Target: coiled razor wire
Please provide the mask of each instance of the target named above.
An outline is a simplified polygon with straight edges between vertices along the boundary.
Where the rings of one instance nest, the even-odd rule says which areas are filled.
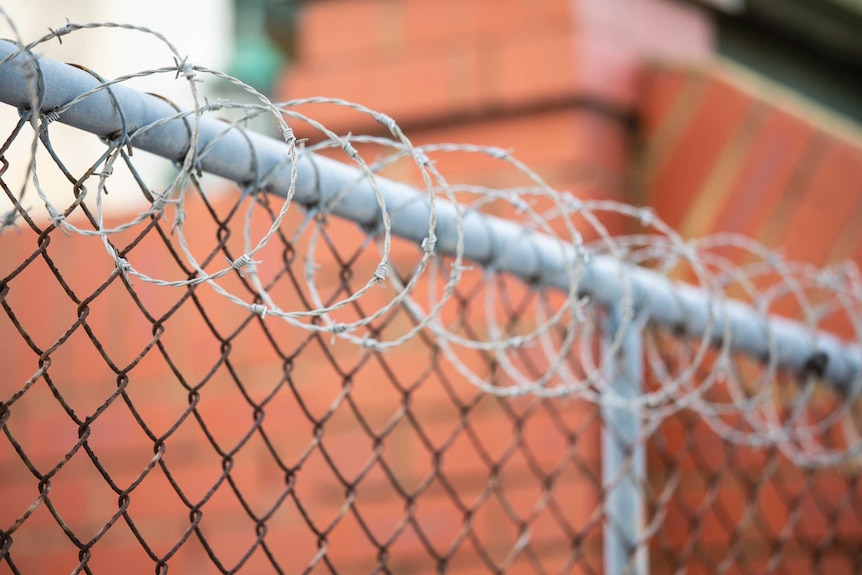
[[[838,317],[851,328],[843,337],[860,342],[860,276],[853,264],[823,269],[791,262],[747,238],[725,233],[688,242],[648,209],[607,200],[583,200],[553,188],[509,151],[491,147],[452,144],[414,145],[392,118],[358,104],[337,99],[315,98],[276,103],[233,76],[192,63],[164,36],[146,27],[108,22],[78,25],[69,22],[33,42],[5,43],[0,68],[16,66],[18,82],[5,88],[14,92],[22,117],[33,129],[29,168],[18,194],[8,196],[13,207],[0,218],[2,230],[15,228],[19,220],[45,217],[64,233],[93,237],[127,279],[171,287],[206,284],[231,303],[260,316],[340,339],[372,352],[393,351],[421,333],[431,334],[445,358],[472,384],[489,394],[574,397],[631,411],[643,420],[646,435],[665,418],[683,409],[695,412],[726,440],[751,446],[777,447],[800,466],[831,466],[859,458],[862,447],[859,435],[859,345],[843,343],[817,329]],[[318,186],[331,164],[322,164],[320,152],[340,153],[355,170],[355,183],[370,185],[377,205],[362,208],[376,224],[364,223],[369,249],[377,248],[380,260],[364,285],[336,302],[325,303],[319,289],[316,253],[321,223],[355,195],[354,186],[316,191],[318,202],[296,201],[300,162],[309,162]],[[213,150],[221,140],[240,135],[252,157],[253,181],[238,182],[247,198],[243,253],[215,272],[206,272],[187,241],[185,204]],[[166,48],[167,65],[106,80],[91,72],[96,84],[55,107],[46,107],[46,95],[56,89],[45,70],[54,65],[31,52],[44,43],[98,28],[116,28],[148,35]],[[631,275],[638,265],[673,278],[688,279],[707,303],[704,328],[697,334],[651,325],[644,332],[648,388],[636,399],[622,397],[607,383],[626,329],[641,329],[650,320],[634,293]],[[70,111],[102,91],[107,94],[123,128],[105,140],[106,149],[74,187],[75,199],[63,207],[51,202],[40,181],[36,150],[56,121],[66,122]],[[187,129],[188,143],[174,159],[179,171],[160,193],[150,193],[144,181],[138,181],[151,206],[121,226],[105,227],[105,194],[119,161],[134,171],[130,153],[148,134],[179,119]],[[528,246],[539,233],[561,254],[566,265],[548,282],[544,252],[536,250],[521,276],[543,298],[517,326],[499,321],[500,291],[509,288],[499,275],[513,270],[507,246],[490,246],[490,259],[468,262],[473,230],[493,224],[487,213],[501,213],[517,225]],[[261,281],[262,252],[290,211],[301,209],[305,218],[292,237],[308,236],[304,275],[313,309],[286,309]],[[172,231],[187,263],[197,272],[193,278],[155,278],[119,255],[110,238],[155,218],[173,217]],[[168,75],[187,84],[192,108],[182,109],[130,130],[118,91],[130,79]],[[833,357],[823,352],[813,353],[799,370],[780,364],[776,335],[792,322],[774,318],[774,308],[794,301],[802,319],[791,328],[809,334],[813,351],[824,341],[845,355],[841,383],[827,381]],[[499,163],[501,172],[521,174],[522,183],[503,189],[449,182],[434,160],[452,153],[478,155]],[[482,334],[466,333],[445,317],[465,273],[472,273],[471,264],[482,267],[486,328]],[[622,309],[622,324],[608,350],[600,352],[595,344],[605,300],[583,288],[587,276],[595,273],[599,262],[613,261],[619,294],[608,294]],[[412,210],[427,211],[420,258],[405,275],[391,262],[392,216]],[[387,130],[388,137],[336,133],[298,108],[336,105],[368,116]],[[242,127],[249,119],[271,114],[285,144],[283,160],[265,173],[258,162],[255,137]],[[733,304],[764,326],[766,345],[753,376],[734,340]],[[402,205],[389,205],[381,188],[383,170],[406,160],[418,171],[421,192]],[[252,102],[207,101],[197,86],[207,77],[229,82],[249,95]],[[275,191],[284,198],[266,233],[253,238],[252,215],[267,200],[259,193]],[[391,338],[380,338],[374,323],[399,309],[409,311],[413,324]],[[388,301],[355,321],[341,321],[339,311],[384,290]],[[219,134],[201,146],[201,129],[208,116],[220,110],[241,114],[239,118],[222,124]],[[491,378],[475,370],[461,356],[466,349],[490,354],[499,368]],[[80,228],[66,219],[91,196],[95,196],[95,229]],[[219,280],[238,271],[254,289],[253,299],[232,293]],[[605,217],[625,218],[639,233],[620,237],[602,223]],[[313,146],[297,140],[290,125],[302,123],[321,135]],[[540,358],[540,376],[520,361],[523,351]],[[27,211],[29,190],[34,190],[45,212]],[[680,310],[688,309],[678,294],[694,294],[694,288],[681,285],[674,293]],[[832,389],[830,402],[812,399],[819,389]],[[378,156],[367,161],[357,146],[376,149]],[[428,296],[416,296],[421,281]]]

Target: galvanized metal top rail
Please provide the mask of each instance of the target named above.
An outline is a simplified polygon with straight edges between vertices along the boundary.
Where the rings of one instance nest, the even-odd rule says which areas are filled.
[[[632,311],[652,322],[741,351],[785,369],[803,371],[817,364],[820,375],[839,389],[848,390],[858,380],[862,366],[862,347],[823,332],[813,333],[806,325],[776,316],[766,318],[745,303],[717,299],[707,291],[670,280],[658,273],[606,256],[596,256],[580,262],[583,266],[577,290],[602,305],[613,306],[624,300],[632,301]],[[177,110],[163,99],[117,84],[89,95],[58,115],[57,121],[109,139],[127,130],[133,146],[177,162],[183,160],[191,144],[188,120],[177,119]],[[578,253],[572,246],[562,246],[559,240],[502,219],[472,211],[462,211],[463,257],[482,264],[493,264],[498,270],[568,291]],[[265,192],[285,197],[291,181],[291,165],[287,162],[288,146],[284,142],[237,128],[226,131],[224,122],[203,116],[199,124],[198,149],[208,149],[199,159],[200,169],[242,184],[255,181],[256,174],[271,174]],[[338,195],[328,212],[372,228],[382,216],[374,188],[359,168],[306,152],[297,161],[296,201],[306,206],[325,205]],[[389,213],[392,234],[421,243],[429,236],[429,196],[405,184],[378,177],[377,182]],[[96,78],[81,69],[39,56],[42,113],[49,113],[101,84]],[[14,43],[0,40],[0,69],[0,101],[20,109],[30,108],[34,73],[32,60]],[[436,199],[436,252],[455,255],[457,242],[457,205]],[[351,193],[340,195],[346,187]]]

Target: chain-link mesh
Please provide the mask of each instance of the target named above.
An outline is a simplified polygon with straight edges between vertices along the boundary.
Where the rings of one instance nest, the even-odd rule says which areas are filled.
[[[60,124],[74,103],[34,115],[44,90],[38,71],[25,79],[33,105],[4,125],[1,178],[4,230],[0,240],[0,363],[6,372],[0,380],[0,490],[0,569],[15,573],[68,572],[366,572],[604,573],[608,537],[629,532],[607,508],[613,492],[631,477],[645,449],[645,472],[636,485],[646,516],[625,551],[632,569],[645,554],[651,572],[857,572],[862,570],[862,499],[858,482],[858,377],[840,389],[824,380],[824,357],[814,354],[800,375],[782,368],[771,340],[764,358],[736,350],[731,339],[642,323],[624,281],[620,309],[633,311],[614,332],[605,328],[609,313],[577,288],[589,259],[606,257],[651,268],[675,280],[690,282],[719,302],[729,297],[746,302],[756,314],[800,317],[803,326],[857,340],[859,279],[851,267],[825,271],[790,263],[735,235],[687,243],[647,210],[605,201],[582,201],[554,190],[506,151],[468,146],[414,146],[390,118],[343,101],[317,100],[274,105],[258,94],[256,104],[209,103],[198,96],[197,82],[206,74],[228,77],[191,64],[170,46],[174,64],[132,76],[175,75],[190,86],[195,113],[183,113],[193,145],[182,156],[143,172],[136,138],[166,120],[107,138],[99,155],[85,159],[52,143],[70,129]],[[374,226],[355,226],[332,214],[353,196],[347,187],[320,204],[294,202],[295,180],[284,197],[263,193],[278,175],[269,171],[237,186],[199,173],[207,152],[194,146],[201,116],[237,113],[224,132],[233,135],[249,116],[275,112],[288,145],[282,168],[315,151],[353,164],[373,187],[383,214],[399,212],[382,202],[378,183],[388,178],[414,184],[442,215],[449,200],[463,206],[451,237],[428,235],[420,245],[394,236],[385,214]],[[536,277],[507,275],[504,252],[479,265],[463,259],[472,214],[496,215],[576,248],[568,293]],[[312,105],[342,105],[382,122],[390,138],[335,135],[313,121]],[[625,393],[614,375],[627,331],[642,328],[644,380]],[[505,189],[449,182],[444,171],[459,162],[490,162],[513,180]],[[626,456],[618,471],[602,474],[602,433]],[[318,142],[296,143],[287,124],[304,121],[321,134]],[[638,421],[635,440],[616,435],[618,415]],[[137,217],[122,217],[118,208],[130,202],[143,206]],[[95,26],[66,25],[41,41]],[[622,221],[637,234],[617,236]]]

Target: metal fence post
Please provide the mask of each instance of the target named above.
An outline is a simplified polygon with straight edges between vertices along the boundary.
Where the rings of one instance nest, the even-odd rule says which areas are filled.
[[[638,442],[641,429],[641,418],[637,412],[602,402],[602,483],[605,496],[605,511],[603,541],[604,549],[604,574],[609,575],[633,574],[644,575],[648,572],[647,547],[636,545],[645,525],[644,504],[640,492],[640,486],[645,479],[646,465],[644,444]],[[607,397],[625,400],[637,398],[642,392],[643,369],[641,321],[629,321],[623,325],[622,305],[607,307],[607,317],[603,327],[602,338],[603,354],[611,353],[615,338],[622,337],[615,361],[610,365]]]

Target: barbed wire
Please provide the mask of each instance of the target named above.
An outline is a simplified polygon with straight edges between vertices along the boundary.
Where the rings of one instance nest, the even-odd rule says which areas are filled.
[[[31,107],[21,112],[33,130],[27,172],[1,221],[4,230],[45,220],[64,233],[100,239],[106,255],[129,283],[142,282],[168,288],[203,284],[250,313],[377,352],[396,350],[421,334],[431,334],[444,358],[469,382],[487,393],[504,396],[573,397],[634,412],[646,422],[644,434],[680,409],[695,412],[726,440],[750,446],[777,447],[800,466],[834,466],[860,457],[859,427],[859,374],[844,390],[819,384],[824,371],[815,358],[805,373],[791,373],[777,364],[772,315],[790,312],[816,342],[825,326],[845,325],[844,338],[860,342],[860,275],[852,264],[822,268],[785,260],[780,253],[739,235],[722,234],[687,241],[649,209],[608,200],[580,199],[568,192],[556,190],[510,151],[492,147],[451,144],[415,145],[391,117],[352,102],[325,97],[274,103],[252,87],[223,72],[195,64],[162,35],[146,27],[114,23],[66,24],[33,42],[17,41],[22,48],[0,61],[0,66],[21,55],[33,64],[27,88]],[[123,108],[113,100],[124,129],[105,142],[106,149],[80,178],[72,175],[74,198],[63,206],[49,195],[40,179],[39,145],[59,157],[50,144],[51,127],[77,105],[98,92],[108,93],[128,80],[169,75],[187,84],[191,108],[153,122],[128,129]],[[261,115],[270,115],[288,150],[277,168],[263,174],[255,160],[253,181],[240,182],[246,204],[242,252],[217,269],[198,254],[189,241],[185,208],[207,155],[220,139],[234,133],[248,138],[241,126]],[[378,261],[360,287],[334,301],[324,295],[318,283],[320,228],[336,206],[352,199],[350,185],[334,191],[319,204],[297,205],[296,188],[300,161],[322,171],[317,154],[330,154],[357,168],[357,181],[373,188],[377,224],[364,228],[366,249],[377,251]],[[114,28],[147,35],[167,50],[166,65],[106,80],[91,72],[99,85],[53,110],[42,109],[44,84],[39,62],[30,52],[43,44],[98,28]],[[672,279],[690,281],[711,303],[703,335],[663,333],[660,326],[645,331],[647,379],[655,385],[633,399],[621,396],[610,386],[608,374],[618,360],[624,332],[643,324],[627,273],[629,265],[647,267]],[[557,296],[537,272],[529,286],[543,297],[515,322],[500,317],[501,293],[511,285],[497,279],[507,257],[506,246],[490,246],[488,261],[468,262],[464,245],[476,240],[466,230],[465,221],[480,227],[486,223],[477,214],[495,214],[517,223],[524,238],[539,233],[551,239],[566,259],[566,290]],[[106,227],[106,195],[117,169],[134,170],[130,152],[144,134],[177,119],[188,127],[190,144],[176,161],[177,173],[161,191],[152,192],[143,175],[135,174],[150,207],[118,226]],[[192,274],[188,277],[158,277],[118,253],[110,238],[154,220],[171,217],[174,240]],[[285,217],[296,210],[303,210],[302,224],[290,234],[292,246],[304,243],[305,288],[311,301],[310,309],[292,309],[272,294],[261,276],[284,263],[262,257],[272,239],[284,231]],[[623,324],[609,349],[599,351],[594,344],[603,312],[582,288],[588,264],[601,255],[626,264],[619,267]],[[429,233],[408,263],[393,261],[392,215],[426,208],[427,230],[439,230],[441,209],[451,213],[455,227],[446,230],[449,255],[440,255],[441,233]],[[753,364],[733,347],[730,322],[723,320],[724,307],[729,300],[742,300],[762,318],[769,351]],[[451,182],[439,167],[450,154],[479,156],[513,178],[514,186],[501,188]],[[338,134],[301,109],[335,106],[369,118],[388,135]],[[465,275],[482,277],[483,333],[465,332],[457,317],[456,287],[463,284]],[[414,203],[388,205],[378,182],[397,168],[415,174],[406,182],[422,192]],[[253,219],[270,200],[264,197],[283,167],[290,170],[289,187],[265,232],[255,236]],[[248,94],[251,103],[205,100],[198,89],[206,77],[229,83]],[[218,111],[240,114],[212,141],[200,146],[201,119]],[[377,325],[399,309],[409,313],[412,324],[384,339]],[[491,377],[462,358],[464,350],[489,353],[499,370]],[[231,292],[221,280],[238,273],[254,295]],[[95,203],[87,228],[69,220],[88,201]],[[297,140],[293,131],[300,125],[315,135],[315,143]],[[822,389],[831,389],[831,407],[821,413],[824,401],[813,397]],[[541,271],[543,253],[535,252],[532,268]],[[348,320],[360,303],[364,313]],[[621,221],[613,230],[604,222]]]

